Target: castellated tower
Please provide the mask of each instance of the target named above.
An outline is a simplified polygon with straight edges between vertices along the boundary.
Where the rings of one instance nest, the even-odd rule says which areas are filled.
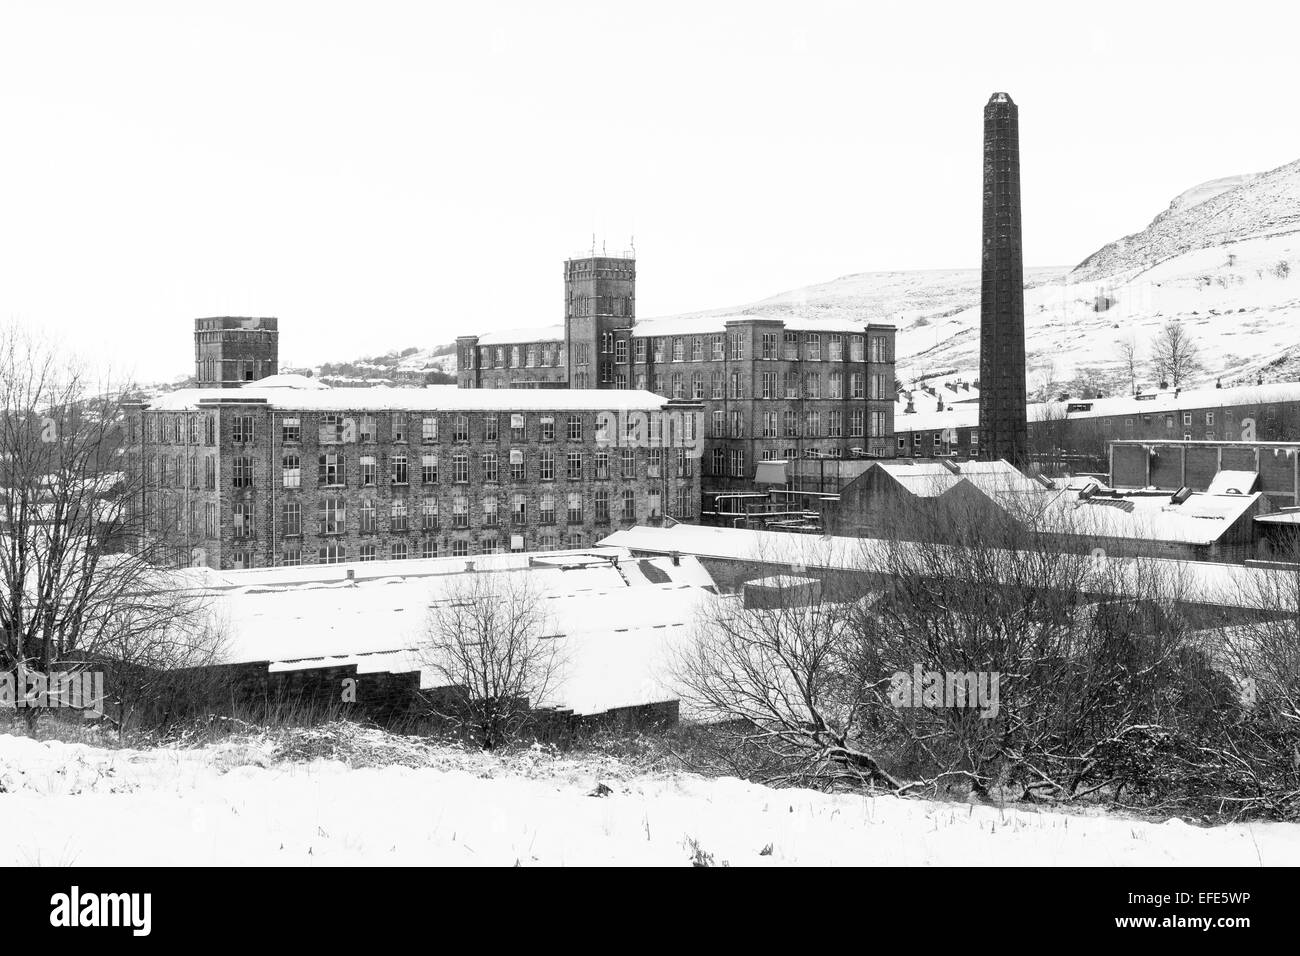
[[[1007,93],[994,93],[984,110],[982,281],[981,286],[979,438],[981,457],[991,460],[1004,460],[1022,469],[1027,464],[1026,382],[1018,118],[1018,109]]]
[[[278,320],[273,317],[213,317],[195,319],[195,378],[199,388],[233,388],[278,373]]]
[[[632,252],[568,259],[564,264],[565,298],[565,339],[567,351],[568,384],[570,388],[613,388],[616,341],[624,340],[622,361],[626,362],[627,343],[635,320],[635,258]]]

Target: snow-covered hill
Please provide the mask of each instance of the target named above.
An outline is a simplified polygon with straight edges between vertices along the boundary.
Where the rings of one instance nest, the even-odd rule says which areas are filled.
[[[348,758],[291,762],[266,738],[237,739],[202,749],[117,750],[0,735],[0,782],[9,834],[0,852],[2,866],[279,865],[928,865],[1300,865],[1300,825],[1262,822],[1201,829],[1173,819],[1164,822],[1086,813],[1073,814],[763,787],[731,778],[711,779],[683,773],[646,773],[602,756],[564,756],[541,750],[500,757],[359,730],[367,739],[350,741]],[[306,740],[297,748],[328,758],[338,756],[330,739]]]

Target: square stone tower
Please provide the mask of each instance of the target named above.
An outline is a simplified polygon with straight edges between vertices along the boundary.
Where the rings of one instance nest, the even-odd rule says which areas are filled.
[[[195,318],[195,378],[199,388],[234,388],[278,373],[278,320],[273,317],[227,317]]]
[[[635,296],[636,264],[633,252],[593,255],[564,262],[565,306],[565,337],[567,356],[568,383],[570,388],[612,388],[617,347],[626,350],[635,318]],[[625,341],[621,348],[615,345],[618,340]]]
[[[991,460],[1004,460],[1022,469],[1026,464],[1027,444],[1025,348],[1019,147],[1018,143],[1018,109],[1008,94],[999,92],[992,95],[984,110],[982,283],[981,288],[979,437],[981,457]]]

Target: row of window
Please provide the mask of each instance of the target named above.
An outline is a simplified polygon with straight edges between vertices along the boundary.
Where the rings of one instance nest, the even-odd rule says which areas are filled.
[[[350,483],[347,456],[341,452],[325,452],[317,455],[316,486],[321,487],[341,487],[353,483],[360,487],[377,487],[382,472],[389,485],[404,486],[416,483],[432,486],[449,477],[452,484],[501,482],[554,481],[560,476],[569,481],[662,477],[667,466],[677,478],[692,476],[692,450],[688,448],[648,448],[642,456],[631,446],[615,450],[598,449],[589,456],[582,450],[568,450],[561,458],[552,448],[541,448],[531,460],[519,449],[511,449],[504,458],[493,450],[477,455],[477,471],[471,472],[472,456],[467,451],[451,454],[449,475],[441,472],[438,455],[421,454],[416,472],[406,454],[358,456]],[[231,479],[233,488],[255,487],[258,459],[250,455],[236,455],[231,457]],[[288,452],[281,457],[281,487],[292,490],[303,487],[303,456]],[[149,475],[156,487],[173,487],[166,458],[149,463]],[[197,487],[196,471],[191,467],[194,479],[190,487]],[[213,487],[210,471],[208,489]],[[638,466],[644,461],[644,473]]]
[[[512,441],[528,441],[530,432],[543,441],[555,441],[560,434],[569,441],[581,442],[593,427],[581,413],[571,413],[561,419],[553,414],[536,416],[535,429],[529,427],[532,416],[522,413],[511,413],[506,415],[488,414],[472,417],[466,414],[450,415],[450,437],[453,442],[469,442],[472,434],[481,441],[497,441],[507,434]],[[412,416],[404,412],[392,412],[382,415],[367,413],[357,415],[327,414],[319,416],[317,434],[318,443],[375,443],[381,441],[381,421],[385,427],[382,440],[393,443],[403,443],[411,440]],[[146,443],[216,445],[216,424],[214,415],[152,414],[144,416],[144,439]],[[230,439],[236,443],[254,443],[257,439],[257,416],[249,414],[230,415]],[[298,416],[285,416],[278,423],[280,441],[288,445],[302,442],[302,419]],[[418,420],[419,440],[423,443],[438,443],[441,434],[440,419],[434,415],[421,415]],[[653,425],[660,420],[660,413],[651,412],[647,415]],[[135,443],[133,418],[131,444]],[[594,426],[598,440],[600,426]]]
[[[849,414],[847,436],[844,427],[844,414],[840,409],[826,410],[810,410],[800,414],[793,410],[762,412],[758,425],[761,438],[776,438],[781,437],[838,438],[885,437],[887,425],[887,412],[883,410],[852,409]],[[742,410],[732,410],[729,415],[725,410],[718,409],[711,413],[711,438],[744,438],[746,418]]]
[[[548,492],[534,497],[519,493],[503,499],[493,495],[480,498],[473,509],[469,496],[452,497],[450,513],[444,513],[444,504],[435,496],[412,501],[396,497],[385,505],[366,497],[351,504],[343,497],[324,497],[317,506],[314,532],[319,535],[340,535],[352,530],[362,534],[436,531],[445,526],[454,529],[471,528],[471,510],[480,510],[480,517],[472,525],[485,528],[507,526],[554,525],[560,517],[567,524],[583,524],[589,518],[597,523],[638,520],[638,493],[626,488],[615,498],[608,489],[597,489],[592,496],[590,514],[582,495],[574,492],[561,497]],[[296,538],[304,533],[303,502],[291,498],[280,503],[278,535]],[[252,502],[235,502],[232,506],[232,531],[236,538],[256,537],[258,505]],[[644,496],[646,507],[643,517],[654,519],[660,516],[661,492],[653,489]],[[689,488],[678,490],[678,514],[685,515],[689,499]],[[355,524],[349,526],[349,511]]]
[[[748,335],[743,332],[690,336],[629,338],[612,332],[603,332],[599,341],[599,354],[612,356],[614,364],[628,364],[630,358],[638,364],[665,362],[704,361],[744,360]],[[763,360],[844,361],[847,353],[848,360],[856,362],[869,361],[877,363],[891,362],[888,336],[878,335],[803,333],[785,331],[778,342],[777,333],[760,333],[758,359]],[[559,367],[562,363],[563,343],[547,342],[519,345],[478,347],[478,368]],[[579,366],[591,364],[592,356],[590,343],[576,343],[574,350],[574,363]],[[462,368],[473,367],[474,353],[471,347],[462,352]]]
[[[314,532],[321,536],[344,535],[353,530],[360,534],[430,532],[444,528],[457,529],[556,525],[561,517],[567,525],[584,524],[589,518],[595,522],[654,520],[661,516],[661,491],[653,488],[643,495],[628,487],[615,496],[607,489],[595,489],[589,507],[580,493],[499,496],[491,495],[479,498],[474,509],[468,496],[458,495],[450,499],[450,513],[445,513],[445,504],[435,497],[417,499],[393,498],[385,504],[366,497],[351,504],[342,495],[323,498],[316,506]],[[186,502],[180,498],[149,501],[145,530],[199,537],[201,520],[203,537],[210,540],[218,537],[216,505],[212,502]],[[259,503],[239,500],[231,505],[231,531],[236,540],[257,537],[260,507]],[[279,503],[277,534],[282,537],[301,537],[307,529],[302,501],[293,497]],[[673,495],[673,515],[683,518],[691,517],[691,488],[682,486]],[[471,522],[471,510],[480,510],[479,520]]]

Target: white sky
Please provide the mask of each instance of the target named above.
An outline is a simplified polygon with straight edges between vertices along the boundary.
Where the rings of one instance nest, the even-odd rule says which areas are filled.
[[[636,235],[640,316],[733,305],[856,271],[979,266],[981,109],[992,91],[1007,90],[1020,106],[1026,263],[1072,265],[1102,244],[1144,226],[1175,194],[1209,178],[1276,167],[1300,157],[1295,40],[1300,19],[1294,4],[1002,3],[654,2],[284,2],[157,3],[0,0],[0,318],[45,326],[81,348],[150,379],[192,370],[192,318],[220,313],[280,316],[282,361],[306,364],[441,343],[468,332],[562,320],[561,260],[589,246],[593,231],[617,249]]]

